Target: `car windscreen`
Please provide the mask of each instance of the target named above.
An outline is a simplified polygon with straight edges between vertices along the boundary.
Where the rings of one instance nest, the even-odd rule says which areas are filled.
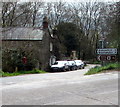
[[[59,63],[57,62],[56,62],[52,65],[57,65]]]
[[[72,61],[69,61],[70,66],[71,65],[74,65],[76,63]]]

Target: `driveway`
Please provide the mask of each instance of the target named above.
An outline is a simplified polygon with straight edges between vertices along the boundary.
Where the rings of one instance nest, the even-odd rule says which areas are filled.
[[[84,75],[90,68],[96,66],[94,65],[88,65],[85,69],[73,71],[65,72],[54,73],[38,74],[33,74],[18,76],[12,77],[8,77],[0,78],[1,81],[2,79],[2,89],[1,87],[2,95],[2,104],[5,105],[118,105],[118,72],[113,72],[97,74],[88,76],[84,76]]]

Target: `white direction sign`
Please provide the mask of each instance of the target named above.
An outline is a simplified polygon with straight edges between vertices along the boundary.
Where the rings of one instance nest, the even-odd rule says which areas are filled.
[[[102,55],[112,55],[115,54],[113,55],[117,54],[117,49],[115,48],[106,48],[102,49],[97,49],[97,54]]]

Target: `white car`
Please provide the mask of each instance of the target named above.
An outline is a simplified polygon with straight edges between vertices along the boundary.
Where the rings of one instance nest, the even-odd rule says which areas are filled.
[[[68,60],[70,70],[77,70],[77,66],[75,61],[71,60],[69,62]]]
[[[82,60],[73,60],[75,61],[78,68],[80,69],[84,69],[85,64],[84,63]]]
[[[64,71],[69,70],[69,66],[68,61],[57,61],[51,66],[51,70],[54,71]]]

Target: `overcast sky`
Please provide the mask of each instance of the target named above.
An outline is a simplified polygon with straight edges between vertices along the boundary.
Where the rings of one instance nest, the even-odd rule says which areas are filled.
[[[120,0],[63,0],[60,1],[70,2],[91,2],[95,1],[104,2],[115,2],[120,1]],[[59,1],[61,0],[45,0],[43,0],[48,2],[49,1],[56,2],[54,1]]]
[[[36,1],[37,2],[43,1],[48,2],[56,2],[60,1],[69,2],[91,2],[95,1],[104,2],[116,2],[120,1],[120,0],[0,0],[0,1],[5,2],[11,2],[9,1],[14,2],[18,1],[23,2],[28,2],[28,1],[32,2]]]

